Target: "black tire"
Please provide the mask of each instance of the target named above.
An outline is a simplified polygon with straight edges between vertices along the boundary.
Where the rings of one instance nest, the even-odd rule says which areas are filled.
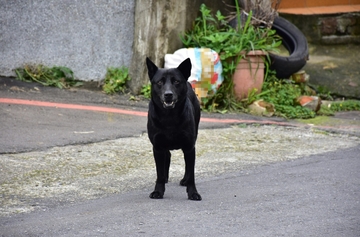
[[[307,40],[303,33],[294,25],[285,19],[281,17],[277,17],[274,21],[272,29],[276,30],[277,34],[282,37],[282,43],[289,52],[290,56],[282,56],[274,54],[269,54],[271,60],[270,65],[270,69],[276,71],[277,78],[282,79],[286,79],[290,77],[294,73],[298,71],[303,67],[304,67],[309,57],[308,46]]]

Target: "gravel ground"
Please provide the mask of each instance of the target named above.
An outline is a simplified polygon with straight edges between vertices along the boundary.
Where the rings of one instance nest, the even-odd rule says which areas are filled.
[[[97,198],[115,193],[120,193],[135,189],[148,189],[151,193],[156,177],[151,145],[145,133],[139,137],[124,138],[91,144],[61,147],[56,147],[43,151],[15,154],[8,154],[0,155],[0,191],[1,195],[0,206],[0,216],[5,216],[17,213],[28,212],[61,203],[71,203],[83,200]],[[352,147],[360,144],[360,138],[348,135],[333,134],[309,128],[296,127],[240,125],[229,128],[200,130],[197,145],[197,154],[196,175],[198,179],[239,170],[250,166],[294,159],[306,156]],[[179,182],[184,172],[184,163],[181,151],[173,151],[169,182]]]

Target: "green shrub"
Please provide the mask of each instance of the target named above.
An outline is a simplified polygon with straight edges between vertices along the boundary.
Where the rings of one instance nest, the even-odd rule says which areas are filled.
[[[300,106],[296,101],[299,96],[308,94],[303,86],[296,84],[289,80],[281,80],[277,79],[274,75],[270,75],[264,83],[262,88],[262,92],[257,97],[273,104],[274,104],[276,110],[275,115],[285,117],[290,119],[297,118],[311,118],[315,117],[316,113],[310,109]]]

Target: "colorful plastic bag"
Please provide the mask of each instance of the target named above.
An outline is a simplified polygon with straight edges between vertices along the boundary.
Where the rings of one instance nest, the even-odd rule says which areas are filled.
[[[219,56],[216,52],[208,48],[184,48],[176,51],[172,54],[165,54],[165,68],[176,68],[181,62],[187,58],[190,58],[192,65],[191,75],[188,80],[191,84],[194,89],[197,96],[200,101],[202,101],[201,99],[215,94],[217,90],[223,81],[222,71],[222,67]]]

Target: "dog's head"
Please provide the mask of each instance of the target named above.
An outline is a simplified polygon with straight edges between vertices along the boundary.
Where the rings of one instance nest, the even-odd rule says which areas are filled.
[[[191,62],[189,58],[185,59],[177,68],[173,68],[169,69],[159,68],[148,58],[146,58],[146,62],[148,70],[148,74],[151,82],[151,92],[152,100],[159,106],[161,106],[166,109],[171,109],[175,108],[176,103],[181,102],[187,98],[187,87],[188,89],[187,80],[191,73]]]

